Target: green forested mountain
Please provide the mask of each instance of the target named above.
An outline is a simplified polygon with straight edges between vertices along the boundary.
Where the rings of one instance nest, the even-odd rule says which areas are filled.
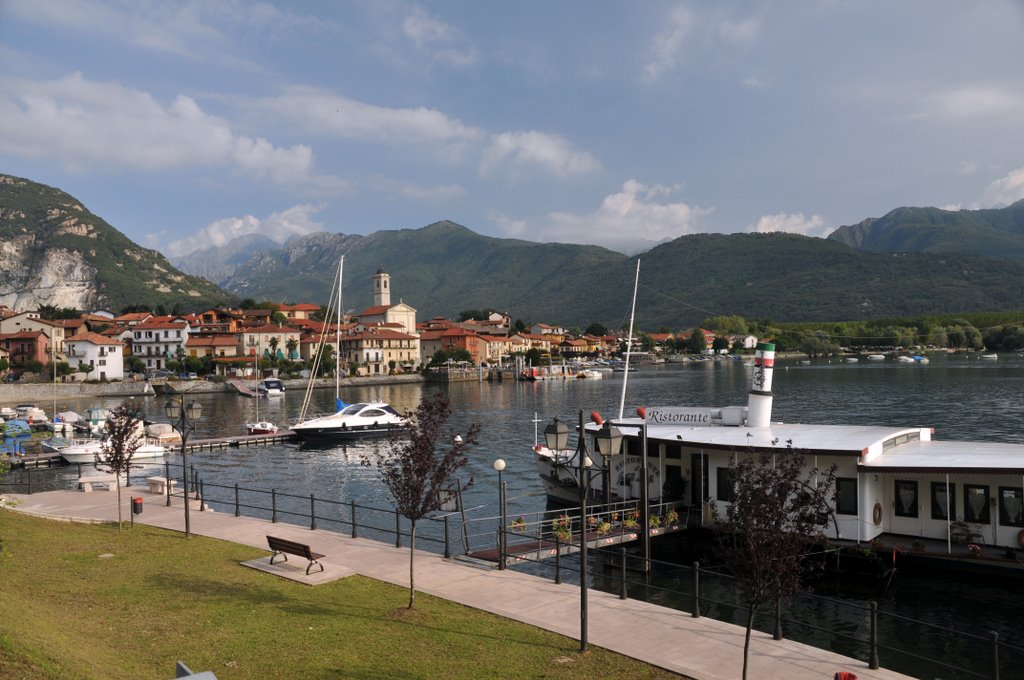
[[[34,309],[43,304],[85,310],[108,308],[115,310],[134,304],[154,306],[160,303],[171,309],[178,302],[186,309],[229,300],[229,295],[205,279],[186,275],[174,268],[160,252],[138,246],[100,217],[92,213],[73,197],[58,189],[17,177],[0,174],[0,288],[0,303],[18,310]]]
[[[842,226],[830,235],[828,239],[860,249],[881,252],[915,252],[973,254],[1024,262],[1024,199],[1004,208],[994,209],[949,211],[936,208],[900,207],[879,218],[870,218],[854,225]]]
[[[885,316],[1018,309],[1024,300],[1024,265],[975,256],[935,256],[927,254],[884,254],[861,251],[833,241],[788,234],[706,234],[681,237],[642,254],[637,316],[644,328],[684,328],[712,315],[729,314],[780,321],[853,320]],[[417,309],[421,320],[436,315],[454,316],[463,310],[493,307],[522,319],[583,326],[595,321],[616,327],[628,320],[636,260],[600,247],[535,243],[482,236],[452,222],[440,222],[423,228],[376,232],[366,237],[319,233],[290,241],[283,250],[260,253],[223,285],[238,296],[288,301],[327,301],[338,258],[345,254],[345,307],[359,311],[371,304],[371,276],[380,266],[391,275],[393,303],[402,299]]]

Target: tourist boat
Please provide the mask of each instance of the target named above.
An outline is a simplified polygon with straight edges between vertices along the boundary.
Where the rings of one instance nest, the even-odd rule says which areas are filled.
[[[896,536],[908,544],[917,537],[944,541],[951,553],[953,543],[965,540],[964,523],[973,528],[969,540],[1010,550],[1024,546],[1024,444],[934,440],[932,428],[825,424],[790,424],[771,421],[774,345],[762,342],[756,349],[752,383],[746,406],[708,407],[649,407],[632,417],[618,417],[611,422],[625,436],[621,452],[605,461],[591,452],[590,487],[601,498],[606,474],[611,501],[639,499],[646,476],[650,503],[678,501],[692,508],[698,522],[711,523],[713,505],[723,516],[731,499],[730,465],[739,457],[765,453],[774,456],[803,455],[807,472],[835,467],[837,491],[829,524],[822,529],[827,536],[859,542],[870,541],[884,533]],[[534,457],[548,497],[553,501],[571,504],[579,503],[578,464],[575,450],[553,451],[535,440]],[[601,427],[594,421],[584,426],[588,440]],[[646,439],[647,465],[643,466]],[[589,440],[588,451],[597,451]]]
[[[246,432],[251,435],[270,434],[276,434],[280,429],[274,424],[268,421],[257,421],[259,422],[246,423]]]
[[[267,378],[260,381],[257,386],[257,391],[259,395],[270,397],[281,396],[285,395],[285,387],[282,381],[278,379]]]
[[[338,439],[381,436],[389,436],[406,430],[409,426],[409,421],[388,404],[381,402],[366,402],[347,405],[336,413],[304,420],[292,425],[290,429],[301,439],[306,440]]]
[[[104,444],[103,440],[91,439],[93,440],[75,440],[72,444],[57,451],[68,463],[95,463],[99,454],[102,464],[102,455]],[[132,461],[148,460],[163,457],[166,453],[166,449],[162,446],[156,444],[146,443],[139,446],[133,454]]]

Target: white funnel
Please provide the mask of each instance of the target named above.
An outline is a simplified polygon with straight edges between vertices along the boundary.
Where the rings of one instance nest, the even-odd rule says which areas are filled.
[[[766,427],[770,425],[773,397],[771,389],[775,354],[775,347],[773,343],[758,343],[755,350],[753,378],[748,398],[748,411],[747,426],[752,427]]]

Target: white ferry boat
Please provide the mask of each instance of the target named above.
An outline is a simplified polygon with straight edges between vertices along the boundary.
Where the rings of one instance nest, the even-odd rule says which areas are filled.
[[[638,408],[638,416],[613,421],[623,435],[622,452],[603,463],[600,456],[592,452],[591,485],[599,503],[606,473],[612,501],[639,499],[643,477],[642,463],[645,438],[647,447],[648,496],[650,503],[681,501],[696,511],[698,522],[709,523],[712,505],[724,514],[731,497],[730,464],[736,457],[768,453],[784,457],[797,451],[804,455],[808,471],[836,466],[837,490],[834,502],[835,522],[825,527],[827,535],[855,541],[869,541],[884,533],[907,537],[908,544],[916,537],[1015,548],[1024,545],[1024,444],[934,440],[930,427],[790,424],[771,421],[774,345],[762,342],[756,349],[752,386],[746,406],[715,408]],[[574,450],[552,451],[537,442],[533,452],[549,499],[578,505],[577,463]],[[596,422],[586,425],[589,452],[597,451],[591,438],[600,428]]]

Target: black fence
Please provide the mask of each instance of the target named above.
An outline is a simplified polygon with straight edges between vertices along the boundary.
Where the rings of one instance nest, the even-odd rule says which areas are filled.
[[[754,627],[780,641],[785,634],[798,641],[862,660],[871,668],[885,667],[920,677],[939,677],[952,679],[1018,677],[1024,664],[1024,648],[1004,641],[993,631],[982,633],[961,630],[878,609],[876,602],[862,603],[810,593],[802,593],[755,612]],[[741,599],[734,576],[696,562],[687,565],[637,556],[624,547],[591,547],[588,551],[594,563],[592,587],[680,610],[695,618],[705,616],[744,626],[750,609]],[[389,542],[400,548],[411,536],[410,523],[393,508],[379,507],[281,491],[212,483],[200,478],[195,468],[189,468],[189,496],[200,501],[200,512],[208,506],[232,513],[341,532],[353,536]],[[554,542],[556,547],[550,559],[538,559],[519,553],[511,566],[562,583],[567,577],[579,583],[579,555],[563,555],[563,549],[573,545],[573,534],[558,531],[568,518],[564,511],[538,513],[528,524],[523,517],[506,518],[510,525],[504,527],[500,517],[465,518],[453,513],[423,519],[417,529],[417,543],[449,558],[489,542],[501,553],[509,538]],[[597,523],[625,520],[636,511],[631,505],[596,512]],[[26,468],[23,482],[0,482],[0,488],[14,488],[23,493],[33,494],[33,472]],[[184,495],[184,489],[167,483],[167,503]],[[164,463],[163,475],[169,480],[183,480],[169,461]],[[664,520],[673,507],[652,508],[652,516]],[[574,521],[581,527],[577,511]]]

